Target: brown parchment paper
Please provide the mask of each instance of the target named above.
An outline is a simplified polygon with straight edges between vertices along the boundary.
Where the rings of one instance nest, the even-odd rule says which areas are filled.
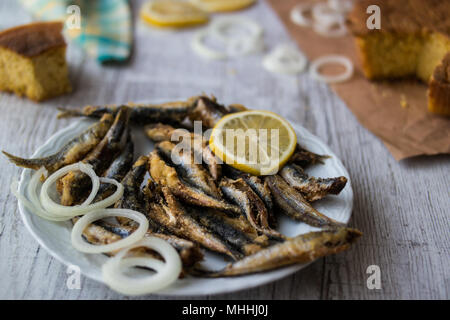
[[[351,80],[343,83],[331,85],[332,89],[338,94],[356,116],[360,123],[382,140],[396,160],[421,155],[432,155],[450,153],[450,118],[442,117],[428,113],[427,106],[426,85],[413,80],[385,82],[370,82],[363,76],[352,35],[336,38],[332,38],[320,36],[309,28],[296,25],[290,21],[290,11],[296,4],[309,1],[307,0],[268,0],[283,22],[293,38],[298,44],[301,49],[311,60],[323,55],[332,54],[342,54],[350,58],[355,63],[355,74]]]

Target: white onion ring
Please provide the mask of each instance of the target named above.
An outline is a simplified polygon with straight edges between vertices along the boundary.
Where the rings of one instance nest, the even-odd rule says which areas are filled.
[[[304,71],[307,65],[307,60],[305,56],[298,50],[294,47],[290,45],[281,45],[277,47],[263,59],[263,64],[264,68],[271,72],[277,73],[288,74],[296,74]]]
[[[118,182],[113,179],[103,178],[99,178],[95,173],[91,166],[90,166],[80,162],[75,164],[64,167],[60,169],[47,178],[42,187],[40,195],[40,200],[44,209],[52,214],[57,216],[72,217],[84,214],[91,211],[108,207],[115,203],[123,194],[124,187]],[[48,190],[53,183],[69,172],[74,170],[78,170],[90,176],[92,180],[92,189],[90,195],[82,205],[66,206],[56,203],[48,194]],[[90,204],[95,197],[99,189],[100,181],[102,182],[115,184],[117,187],[116,191],[110,196],[100,201],[93,204]]]
[[[353,1],[351,0],[328,0],[328,6],[333,9],[339,12],[348,12],[352,10],[353,6]]]
[[[239,17],[233,16],[235,17],[224,17],[216,20],[211,23],[210,28],[211,34],[225,43],[235,40],[238,38],[247,40],[261,38],[263,34],[263,30],[262,27],[253,21],[247,18]],[[240,26],[250,31],[249,35],[239,37],[227,35],[226,31],[231,27],[235,27]]]
[[[176,250],[164,240],[153,237],[148,237],[122,250],[115,256],[109,259],[102,267],[102,273],[104,282],[113,289],[123,294],[132,295],[148,294],[165,288],[178,279],[182,266],[181,260]],[[143,246],[150,248],[161,254],[165,261],[164,268],[160,268],[159,264],[155,262],[153,258],[145,258],[147,262],[142,258],[138,260],[130,260],[136,258],[127,258],[124,263],[122,260],[127,253],[134,248]],[[146,278],[133,278],[126,276],[123,272],[124,268],[132,266],[134,261],[138,266],[146,266],[157,271],[157,273]]]
[[[79,251],[87,253],[101,253],[110,252],[121,249],[134,243],[143,238],[148,229],[149,223],[147,218],[141,213],[127,209],[100,209],[88,213],[82,217],[74,224],[71,235],[72,246]],[[92,245],[82,239],[82,234],[86,226],[97,220],[108,217],[116,217],[114,216],[125,217],[131,219],[139,223],[139,227],[130,235],[125,238],[109,244],[103,245]]]
[[[311,11],[313,7],[313,4],[307,3],[303,4],[299,4],[292,8],[291,12],[290,13],[290,18],[293,23],[305,27],[310,26],[313,24],[313,20],[311,19],[306,18],[304,14],[307,11]]]
[[[204,40],[209,34],[209,29],[203,29],[205,30],[201,30],[196,33],[191,44],[192,49],[198,54],[208,59],[215,60],[219,60],[226,59],[227,57],[226,53],[216,50],[210,48],[205,45]]]
[[[310,70],[310,74],[312,78],[319,81],[327,83],[337,83],[345,81],[351,78],[353,74],[354,68],[352,61],[348,58],[344,56],[338,55],[326,55],[328,56],[323,56],[315,60],[311,63]],[[343,65],[346,69],[344,73],[337,75],[331,76],[327,76],[320,74],[319,70],[321,66],[330,63],[335,63]]]
[[[320,3],[315,5],[312,9],[312,15],[314,19],[318,24],[323,25],[328,25],[338,23],[345,20],[345,18],[342,13],[335,10],[329,7],[330,6],[326,3]]]
[[[319,34],[323,36],[330,37],[339,37],[343,36],[347,34],[347,28],[343,20],[341,21],[336,21],[335,23],[325,24],[315,23],[313,26],[314,31]],[[337,26],[337,28],[333,27]]]
[[[40,207],[36,207],[34,204],[18,191],[18,182],[14,180],[11,184],[10,188],[12,193],[18,200],[22,205],[32,212],[38,216],[47,220],[54,221],[64,221],[68,219],[59,217],[51,216]]]
[[[196,33],[191,44],[193,50],[200,55],[206,58],[216,60],[225,59],[231,56],[241,56],[262,51],[264,46],[262,37],[263,33],[263,29],[256,23],[249,19],[241,17],[228,17],[216,20],[211,24],[209,28],[200,31]],[[207,35],[215,38],[222,42],[225,46],[225,50],[215,50],[208,47],[204,42]],[[250,34],[243,36],[233,36],[226,33],[229,27],[240,26],[249,30]]]

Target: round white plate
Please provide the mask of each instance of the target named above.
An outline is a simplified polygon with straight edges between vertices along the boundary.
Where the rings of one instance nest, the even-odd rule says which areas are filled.
[[[72,222],[57,223],[45,220],[35,215],[19,203],[20,213],[26,227],[41,245],[55,258],[66,265],[75,265],[79,267],[83,275],[94,280],[102,282],[101,267],[108,257],[100,254],[85,254],[74,249],[71,244],[70,237]],[[220,294],[249,288],[265,284],[285,277],[305,267],[308,264],[301,264],[267,272],[234,278],[217,278],[213,279],[190,277],[177,280],[174,284],[157,293],[168,296],[186,296]],[[298,125],[293,125],[301,145],[311,151],[320,154],[326,154],[332,156],[322,165],[316,165],[309,169],[308,173],[320,177],[327,177],[344,176],[349,178],[349,174],[341,162],[326,145],[304,128]],[[330,196],[313,204],[317,209],[326,215],[340,222],[347,223],[351,216],[353,203],[353,194],[350,179],[343,191],[337,196]],[[93,120],[83,119],[78,119],[70,126],[58,132],[36,151],[33,157],[42,157],[56,152],[70,139],[77,135],[91,125]],[[283,215],[278,215],[279,231],[288,236],[294,236],[319,229],[291,220]],[[135,157],[143,154],[147,154],[153,149],[153,145],[145,136],[141,127],[137,127],[132,129],[135,145]],[[229,262],[223,257],[206,251],[204,261],[201,265],[208,268],[219,269]],[[19,191],[23,194],[34,170],[24,169],[19,186]]]

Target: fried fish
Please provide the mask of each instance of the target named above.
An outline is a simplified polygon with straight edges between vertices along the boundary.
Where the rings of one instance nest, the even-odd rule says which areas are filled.
[[[157,104],[141,104],[129,103],[124,105],[130,108],[130,119],[132,123],[143,125],[152,123],[163,122],[180,123],[187,117],[190,111],[194,108],[199,97],[192,97],[185,101],[180,101]],[[110,114],[114,115],[121,108],[114,105],[107,105],[105,106],[86,106],[80,110],[64,109],[60,109],[60,113],[58,114],[58,118],[78,117],[80,116],[94,118],[98,118],[106,114]]]
[[[37,170],[42,167],[44,167],[51,173],[67,165],[72,164],[81,160],[93,149],[97,146],[107,133],[113,123],[114,119],[113,115],[106,114],[97,122],[92,125],[87,129],[64,145],[58,152],[50,156],[41,158],[29,159],[20,158],[3,151],[2,151],[9,159],[13,163],[21,167]]]
[[[275,269],[294,264],[310,262],[318,258],[337,253],[347,250],[363,233],[355,229],[347,228],[340,228],[338,229],[307,233],[288,240],[284,242],[262,250],[241,260],[228,265],[222,271],[214,272],[198,271],[198,273],[204,276],[215,277],[224,277],[237,276],[265,271]]]
[[[196,160],[202,160],[207,167],[210,174],[216,181],[221,175],[222,168],[218,158],[213,153],[208,146],[207,141],[201,135],[187,131],[186,129],[176,129],[169,125],[158,123],[159,124],[149,125],[145,127],[145,132],[148,138],[155,142],[170,141],[178,144],[185,149],[190,148],[193,152]]]
[[[204,168],[201,164],[196,163],[194,153],[189,149],[180,148],[168,141],[164,141],[157,144],[156,148],[160,154],[162,154],[165,159],[169,159],[176,165],[175,167],[182,177],[182,178],[193,186],[199,189],[208,195],[217,198],[221,198],[221,193],[217,187],[214,180]]]
[[[219,210],[228,211],[240,214],[240,208],[230,204],[221,199],[216,199],[189,185],[182,181],[174,168],[168,165],[158,154],[155,150],[150,155],[150,174],[156,183],[162,186],[167,186],[172,193],[178,198],[190,204],[203,207],[214,208]]]
[[[97,175],[102,175],[107,169],[120,152],[124,149],[129,134],[128,125],[130,109],[126,107],[121,107],[115,118],[114,122],[104,137],[100,142],[83,160],[84,163],[92,165],[93,169]],[[90,177],[80,171],[73,171],[64,176],[58,183],[58,188],[61,193],[61,204],[68,206],[79,203],[87,193],[90,187],[91,183]]]
[[[286,214],[295,220],[303,222],[315,227],[336,227],[343,226],[343,224],[332,219],[324,215],[311,206],[303,197],[299,192],[292,187],[279,175],[272,175],[265,178],[272,192],[275,202],[283,211]]]
[[[294,188],[302,193],[303,197],[309,202],[320,200],[329,194],[336,195],[340,193],[347,183],[347,178],[342,176],[333,178],[319,178],[311,177],[299,166],[295,164],[288,164],[280,171],[280,175]]]

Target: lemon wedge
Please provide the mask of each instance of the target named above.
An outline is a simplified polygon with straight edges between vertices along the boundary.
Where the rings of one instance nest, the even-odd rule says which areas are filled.
[[[209,146],[216,156],[223,160],[227,164],[239,170],[256,175],[269,175],[277,173],[280,168],[285,164],[292,155],[297,145],[297,137],[291,125],[282,117],[274,113],[267,111],[246,111],[230,114],[222,118],[213,129],[209,142]]]
[[[169,0],[156,0],[147,2],[141,7],[140,16],[142,20],[154,26],[173,28],[179,28],[188,27],[208,22],[209,18],[207,14],[197,7],[185,1]]]
[[[203,10],[210,12],[222,12],[235,11],[240,10],[249,6],[255,3],[255,0],[191,0],[192,3],[196,5]]]

